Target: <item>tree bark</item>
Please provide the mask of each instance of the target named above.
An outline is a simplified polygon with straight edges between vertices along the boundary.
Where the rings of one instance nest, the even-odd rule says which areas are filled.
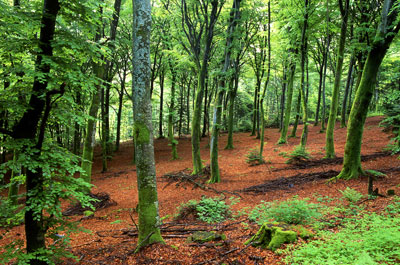
[[[360,84],[357,90],[351,111],[348,126],[343,165],[341,173],[335,178],[350,179],[359,177],[363,172],[361,165],[361,147],[363,132],[365,121],[368,111],[368,107],[375,89],[376,79],[380,66],[393,39],[399,31],[400,24],[397,20],[399,11],[398,8],[393,8],[396,2],[395,0],[385,0],[383,4],[380,27],[378,27],[378,31],[369,53],[364,67]]]
[[[339,45],[337,54],[337,58],[335,74],[335,78],[331,104],[326,134],[326,141],[325,152],[326,150],[325,158],[335,158],[334,139],[334,129],[336,121],[339,98],[340,85],[344,56],[344,50],[345,46],[347,29],[347,25],[349,13],[349,8],[350,0],[345,0],[345,6],[343,6],[342,0],[339,0],[339,5],[341,13],[342,19]]]
[[[150,96],[150,81],[151,77],[150,52],[151,10],[150,0],[133,0],[134,23],[133,42],[133,68],[132,91],[134,111],[134,130],[135,148],[139,202],[138,203],[139,226],[138,244],[136,250],[137,252],[143,247],[157,242],[164,243],[163,239],[160,232],[160,222],[158,205],[154,151],[151,101]]]

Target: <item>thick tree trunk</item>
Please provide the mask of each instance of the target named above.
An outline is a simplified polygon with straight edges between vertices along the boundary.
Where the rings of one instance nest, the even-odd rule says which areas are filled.
[[[24,139],[34,144],[36,150],[38,150],[31,159],[38,162],[42,146],[47,119],[50,111],[50,96],[46,92],[48,82],[47,77],[50,70],[50,64],[42,61],[44,57],[48,58],[53,56],[53,50],[51,43],[54,37],[56,19],[60,6],[58,0],[45,0],[44,5],[41,22],[40,36],[38,53],[35,64],[36,72],[43,76],[45,80],[35,78],[31,96],[29,102],[29,107],[20,120],[15,125],[13,129],[13,137],[16,139]],[[41,205],[37,205],[35,194],[39,194],[43,189],[43,178],[41,168],[28,168],[26,176],[26,200],[25,223],[26,246],[27,252],[31,257],[28,264],[37,265],[47,264],[48,263],[38,258],[46,247],[45,238],[46,228],[43,223],[43,213],[41,210]],[[40,126],[39,136],[38,140],[36,134]],[[46,105],[46,110],[43,114],[43,112]],[[39,125],[40,119],[42,124]]]
[[[164,242],[160,232],[160,222],[158,205],[154,151],[151,101],[150,96],[150,73],[151,69],[150,62],[150,43],[151,21],[151,7],[150,0],[133,0],[134,9],[133,58],[133,74],[132,91],[134,111],[134,131],[136,162],[137,171],[138,193],[138,198],[139,230],[137,252],[143,247],[156,242]]]
[[[359,177],[363,172],[361,165],[361,147],[363,132],[365,121],[368,111],[368,107],[375,89],[376,79],[380,66],[390,45],[400,28],[400,22],[395,23],[398,16],[399,10],[393,7],[396,1],[394,0],[385,0],[382,10],[381,23],[371,49],[366,60],[361,79],[360,84],[357,90],[351,111],[348,126],[343,165],[341,172],[336,178],[350,179]]]
[[[344,57],[344,52],[345,44],[346,40],[347,26],[349,11],[349,6],[350,0],[346,0],[344,7],[342,1],[339,1],[342,18],[340,37],[339,45],[337,55],[337,60],[336,65],[334,86],[332,94],[332,98],[327,128],[326,135],[325,158],[331,158],[335,157],[334,140],[334,128],[336,123],[337,113],[339,98],[340,85],[341,79],[342,69]]]

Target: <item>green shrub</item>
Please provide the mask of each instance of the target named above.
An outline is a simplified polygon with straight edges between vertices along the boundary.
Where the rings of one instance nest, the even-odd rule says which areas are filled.
[[[299,145],[300,146],[296,146],[296,147],[293,151],[293,152],[288,155],[289,159],[285,162],[288,164],[291,164],[296,162],[300,162],[305,160],[309,160],[311,157],[309,153],[307,152],[305,148],[303,148]]]
[[[209,223],[215,223],[222,222],[228,218],[232,216],[231,207],[238,201],[230,197],[231,203],[227,204],[221,197],[216,197],[212,198],[204,196],[200,201],[195,200],[191,200],[184,204],[178,207],[178,213],[175,219],[182,219],[190,215],[194,215],[194,217],[202,221]]]
[[[340,192],[345,199],[351,204],[354,204],[358,202],[362,199],[363,195],[361,193],[354,189],[348,187],[344,190],[340,190]]]
[[[261,155],[260,157],[260,153],[259,149],[255,148],[253,150],[252,148],[246,156],[247,157],[246,162],[247,163],[252,166],[258,165],[260,164],[264,164],[265,162],[264,158]]]
[[[316,204],[310,203],[307,201],[310,199],[298,199],[296,196],[291,199],[285,201],[279,202],[263,202],[255,207],[249,214],[249,219],[258,223],[259,224],[272,220],[279,222],[284,222],[290,224],[305,224],[313,222],[316,219],[322,216],[322,215],[319,211],[320,206]]]
[[[380,216],[375,214],[367,215],[360,219],[354,219],[345,223],[344,228],[338,232],[325,231],[320,233],[321,237],[320,239],[307,243],[294,250],[286,251],[287,257],[283,260],[287,264],[363,264],[398,264],[400,257],[400,246],[398,242],[400,235],[400,231],[398,228],[400,225],[400,218],[393,218],[386,216]]]
[[[397,196],[394,199],[394,201],[386,207],[385,211],[391,215],[396,215],[400,214],[400,197]]]

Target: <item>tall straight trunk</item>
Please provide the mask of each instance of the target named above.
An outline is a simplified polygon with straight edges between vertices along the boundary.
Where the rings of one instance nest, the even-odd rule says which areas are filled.
[[[176,84],[177,74],[173,68],[172,63],[170,63],[170,67],[172,78],[171,82],[171,86],[170,103],[168,113],[168,137],[169,141],[172,151],[172,160],[174,160],[178,159],[177,148],[178,141],[174,138],[174,123],[175,103],[175,96]]]
[[[106,113],[105,93],[105,87],[103,86],[101,90],[100,106],[101,112],[101,134],[100,132],[101,137],[100,142],[101,140],[102,154],[102,172],[106,172],[107,170],[107,155],[108,157],[107,150],[107,135],[106,137],[107,131],[107,124],[108,117]]]
[[[303,114],[303,128],[301,137],[300,148],[305,149],[307,143],[308,133],[308,115],[307,104],[306,85],[305,76],[308,72],[306,74],[308,52],[307,51],[307,39],[308,17],[308,9],[309,1],[305,0],[305,12],[302,32],[301,55],[301,60],[300,64],[301,70],[301,81],[300,92]],[[308,83],[308,76],[307,81]]]
[[[253,104],[252,125],[252,131],[250,136],[252,136],[256,135],[257,123],[257,105],[258,99],[259,89],[258,89],[260,85],[259,84],[259,80],[256,81],[256,86],[254,90]]]
[[[180,97],[179,102],[180,100],[179,107],[179,115],[178,132],[178,138],[180,138],[182,133],[183,114],[184,105],[183,107],[184,101],[184,83],[181,82],[180,85]]]
[[[212,8],[211,15],[210,15],[208,28],[206,30],[206,39],[202,62],[198,67],[198,80],[197,89],[196,93],[195,98],[192,120],[191,140],[192,146],[192,152],[193,174],[197,174],[200,173],[203,167],[200,151],[200,140],[201,134],[200,130],[201,118],[202,103],[204,94],[205,84],[206,79],[208,70],[208,63],[210,55],[211,47],[214,34],[214,27],[219,14],[218,11],[219,1],[213,0],[211,2]]]
[[[163,131],[163,113],[164,95],[164,86],[165,72],[163,71],[161,71],[159,76],[160,82],[160,94],[159,117],[159,138],[164,138]]]
[[[80,124],[77,122],[75,122],[74,124],[74,128],[73,145],[73,152],[75,155],[79,155],[80,153],[81,137],[81,133]],[[81,100],[81,93],[78,91],[77,90],[76,97],[76,103],[80,108]]]
[[[96,141],[95,142],[96,126],[96,120],[98,112],[100,105],[100,97],[102,84],[98,84],[95,91],[93,92],[90,106],[88,115],[89,117],[86,124],[86,132],[85,136],[84,141],[81,166],[82,170],[80,177],[86,181],[87,183],[91,183],[93,153]],[[104,76],[104,67],[96,63],[93,68],[94,73],[98,80],[102,80]]]
[[[329,55],[329,51],[331,36],[329,29],[330,16],[329,7],[329,0],[326,0],[326,27],[327,43],[324,54],[323,63],[324,63],[323,70],[322,91],[322,98],[323,102],[322,111],[321,124],[321,128],[320,132],[324,132],[325,131],[326,113],[326,82],[327,64]]]
[[[280,103],[280,110],[279,127],[279,132],[282,132],[284,121],[284,112],[285,100],[287,84],[287,71],[285,66],[284,64],[283,74],[283,78],[282,91]]]
[[[287,142],[287,137],[290,120],[292,104],[293,92],[294,77],[295,77],[296,64],[294,58],[290,62],[288,78],[287,91],[287,96],[285,109],[283,126],[281,132],[280,139],[278,140],[278,144],[283,144]]]
[[[115,145],[115,151],[119,151],[120,146],[121,132],[121,123],[122,115],[123,101],[125,88],[126,74],[127,76],[125,69],[121,80],[121,88],[119,92],[118,90],[119,99],[118,97],[118,102],[117,121],[116,142]]]
[[[144,247],[153,243],[164,242],[160,232],[160,227],[161,223],[159,215],[155,163],[154,156],[153,130],[152,121],[152,111],[150,95],[150,81],[151,77],[150,54],[151,11],[150,0],[133,0],[134,23],[133,34],[133,66],[132,91],[134,111],[134,134],[137,175],[138,193],[138,213],[139,217],[138,232],[138,244],[136,250],[137,251]]]
[[[296,114],[295,119],[291,133],[289,137],[296,137],[297,129],[300,117],[301,105],[301,92],[299,91],[297,99],[296,108]]]
[[[105,77],[105,68],[103,64],[99,62],[93,64],[93,72],[97,79],[99,83],[97,85],[95,90],[92,95],[91,102],[88,115],[89,117],[86,124],[85,136],[84,140],[81,165],[82,171],[79,176],[88,183],[91,183],[93,153],[96,141],[96,127],[98,111],[100,107],[101,101],[101,97],[103,86],[103,81]],[[102,26],[99,26],[95,38],[96,43],[101,39],[102,33]],[[100,7],[100,13],[102,10]]]
[[[210,147],[210,166],[211,176],[208,183],[220,183],[220,174],[218,160],[218,143],[219,133],[221,126],[221,115],[223,102],[223,98],[225,93],[226,79],[226,74],[230,68],[231,60],[231,48],[233,40],[233,36],[237,23],[240,18],[239,14],[240,10],[240,4],[241,0],[234,0],[232,8],[230,14],[230,23],[228,27],[227,37],[226,42],[225,48],[224,65],[221,72],[221,78],[217,86],[216,90],[217,95],[215,101],[213,111],[213,119],[211,140]]]
[[[346,39],[347,27],[350,0],[345,0],[345,6],[343,6],[342,0],[339,0],[339,3],[342,19],[340,35],[339,45],[337,53],[337,58],[335,74],[335,78],[331,104],[326,134],[325,158],[331,158],[335,157],[334,140],[334,129],[336,121],[339,98],[339,94],[341,78],[343,62],[344,58],[344,51]]]
[[[190,95],[192,80],[192,76],[190,76],[190,77],[187,88],[186,101],[186,134],[189,134],[190,130]]]
[[[381,64],[390,45],[400,28],[400,24],[398,21],[399,12],[398,8],[393,8],[396,2],[395,0],[385,0],[383,4],[380,27],[378,27],[377,34],[368,55],[363,71],[361,80],[351,110],[348,126],[343,163],[343,167],[340,174],[335,178],[350,179],[359,177],[363,172],[361,165],[361,146],[364,126],[369,106],[375,87],[377,75]]]
[[[8,195],[8,200],[10,201],[11,205],[17,205],[18,194],[19,190],[19,184],[16,178],[21,175],[21,169],[19,165],[17,169],[12,169],[10,180],[10,183]],[[18,154],[17,150],[14,150],[13,155],[13,162],[16,163],[17,163],[18,158]]]
[[[268,41],[267,39],[268,45],[267,66],[267,76],[264,87],[261,97],[260,104],[261,127],[260,144],[259,159],[259,163],[261,163],[265,160],[263,158],[264,140],[265,123],[264,114],[264,108],[263,103],[268,86],[270,78],[271,58],[271,49],[270,36],[271,20],[270,1],[268,1]]]
[[[229,99],[228,108],[228,122],[227,120],[228,126],[228,133],[227,144],[225,148],[226,149],[232,149],[234,148],[233,143],[233,127],[234,109],[234,105],[237,93],[238,85],[239,81],[239,77],[237,71],[239,70],[235,69],[236,73],[234,75],[234,83],[230,90],[228,94]]]
[[[346,84],[345,93],[343,98],[343,102],[341,112],[341,128],[347,127],[346,126],[346,119],[347,103],[349,95],[351,88],[351,82],[353,74],[353,70],[355,61],[355,57],[353,54],[350,60],[349,67]]]
[[[209,94],[212,96],[212,92],[209,93],[209,83],[208,76],[206,77],[205,86],[205,93],[203,111],[203,122],[202,133],[201,137],[206,137],[208,120],[209,119],[208,114],[208,98]]]
[[[324,62],[323,60],[322,62],[319,69],[318,68],[319,78],[318,96],[317,102],[316,111],[314,126],[317,126],[319,123],[319,115],[321,102],[322,90],[323,71],[324,66]],[[323,59],[324,61],[324,56],[323,55]]]

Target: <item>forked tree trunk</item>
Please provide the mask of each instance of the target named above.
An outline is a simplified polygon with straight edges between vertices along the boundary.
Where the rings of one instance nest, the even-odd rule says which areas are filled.
[[[336,65],[334,86],[332,94],[332,98],[327,128],[326,135],[325,158],[331,158],[335,157],[334,138],[334,128],[336,123],[337,113],[339,98],[340,85],[341,79],[342,69],[344,57],[344,51],[346,39],[347,27],[348,18],[350,10],[349,8],[350,0],[345,0],[345,6],[343,6],[342,0],[339,0],[339,5],[342,18],[340,37],[339,45],[337,53],[337,60]]]

